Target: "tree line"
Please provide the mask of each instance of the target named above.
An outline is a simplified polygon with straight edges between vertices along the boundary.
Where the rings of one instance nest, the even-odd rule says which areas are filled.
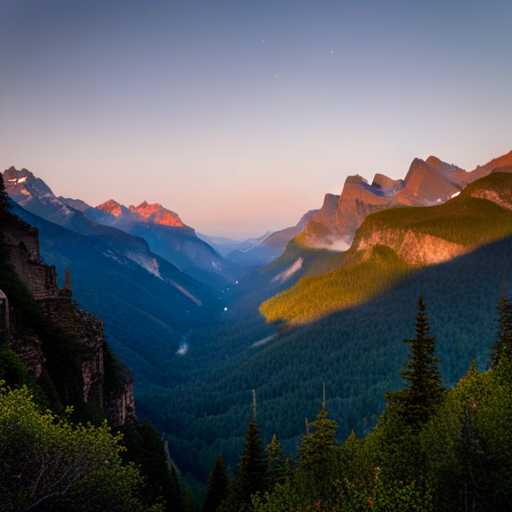
[[[471,365],[466,374],[454,387],[447,389],[440,370],[440,358],[435,355],[435,337],[431,335],[424,300],[420,296],[415,321],[416,329],[415,336],[405,340],[409,347],[408,357],[400,373],[403,383],[401,390],[385,393],[386,407],[372,432],[362,439],[352,433],[341,444],[336,437],[338,425],[328,417],[324,401],[315,421],[311,422],[294,455],[288,457],[276,437],[263,450],[255,414],[248,418],[244,449],[232,480],[220,453],[210,473],[202,512],[252,511],[257,512],[343,512],[384,511],[388,512],[471,511],[509,511],[512,497],[511,472],[512,466],[512,304],[504,294],[498,307],[498,331],[490,352],[489,370],[479,371],[475,362]]]

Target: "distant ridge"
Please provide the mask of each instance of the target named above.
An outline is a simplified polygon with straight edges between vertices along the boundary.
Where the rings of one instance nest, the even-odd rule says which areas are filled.
[[[319,212],[310,219],[303,233],[304,237],[303,241],[311,247],[336,249],[350,246],[356,231],[368,215],[375,212],[399,206],[428,206],[443,204],[469,184],[493,172],[512,169],[512,152],[494,159],[470,172],[465,171],[456,165],[447,163],[435,156],[429,156],[425,161],[418,158],[413,160],[404,179],[394,180],[380,173],[376,173],[371,186],[366,179],[358,175],[347,177],[341,195],[326,194],[323,205]]]
[[[368,216],[357,231],[352,246],[334,262],[332,267],[321,273],[306,270],[291,287],[263,303],[260,310],[269,321],[283,320],[295,324],[307,323],[333,312],[358,305],[398,285],[402,280],[422,267],[444,263],[473,251],[484,245],[512,236],[512,173],[494,172],[487,176],[470,184],[462,192],[446,203],[424,208],[403,207],[386,209]],[[287,249],[281,258],[286,266],[291,265]],[[296,242],[289,250],[295,252],[295,258],[300,257]],[[325,256],[318,250],[317,259],[320,263]],[[309,269],[314,269],[314,260],[308,263]]]
[[[180,269],[196,279],[213,287],[223,287],[238,276],[239,269],[235,263],[224,259],[211,247],[196,236],[194,229],[184,224],[177,214],[159,204],[150,205],[145,201],[138,206],[125,207],[113,199],[108,200],[96,209],[81,200],[56,197],[50,187],[42,180],[26,169],[17,170],[12,166],[3,173],[6,189],[11,198],[26,210],[44,219],[84,235],[100,237],[111,244],[112,248],[156,275],[160,272],[154,261],[154,254],[161,256]]]

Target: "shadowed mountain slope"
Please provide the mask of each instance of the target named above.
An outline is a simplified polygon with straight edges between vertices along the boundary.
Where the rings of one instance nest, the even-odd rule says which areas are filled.
[[[45,182],[26,169],[17,170],[12,167],[3,172],[6,189],[12,199],[26,210],[44,219],[82,234],[98,237],[111,244],[113,250],[121,253],[157,275],[158,271],[154,264],[152,252],[159,255],[197,279],[215,287],[223,287],[239,275],[239,270],[236,264],[223,258],[211,247],[196,236],[193,229],[184,225],[178,215],[157,204],[149,205],[146,201],[136,207],[127,208],[112,200],[106,202],[99,208],[92,208],[80,199],[57,198]]]
[[[384,406],[383,392],[399,388],[402,384],[398,373],[406,357],[407,347],[403,340],[413,335],[418,295],[423,294],[432,331],[437,340],[437,352],[443,359],[441,367],[448,385],[456,383],[465,373],[473,357],[484,369],[496,329],[494,320],[501,295],[502,275],[512,276],[512,239],[508,237],[442,264],[416,269],[393,287],[360,305],[330,314],[317,321],[269,336],[261,327],[259,332],[245,331],[238,321],[242,313],[235,308],[221,330],[189,335],[190,351],[183,359],[174,362],[177,368],[169,372],[188,372],[178,385],[168,387],[156,402],[148,395],[142,407],[167,433],[178,463],[182,469],[205,479],[216,455],[221,451],[233,469],[243,446],[244,421],[250,409],[251,390],[255,388],[258,399],[258,419],[264,443],[268,443],[274,433],[278,433],[288,450],[293,453],[297,437],[305,433],[304,417],[313,418],[321,404],[323,381],[326,385],[328,415],[340,425],[340,439],[344,439],[353,428],[360,435],[370,430]],[[510,293],[511,279],[507,278],[507,288]]]
[[[149,204],[145,201],[138,206],[131,206],[127,208],[112,199],[97,207],[86,210],[86,214],[97,221],[117,228],[146,240],[152,251],[166,259],[193,277],[215,287],[222,287],[234,280],[240,274],[240,270],[236,264],[224,258],[212,247],[196,236],[195,231],[183,223],[177,214],[163,207],[159,204]]]
[[[114,249],[110,244],[98,238],[82,235],[47,221],[28,212],[17,205],[13,205],[13,212],[31,225],[38,228],[42,259],[48,264],[56,266],[60,277],[64,276],[66,267],[70,266],[74,297],[85,307],[104,321],[106,338],[115,350],[140,377],[146,374],[158,374],[157,368],[168,358],[173,356],[179,345],[181,334],[191,328],[215,321],[221,309],[221,303],[211,295],[207,288],[179,270],[164,259],[154,255],[155,264],[159,271],[159,278]]]
[[[388,209],[368,216],[357,232],[350,250],[341,258],[339,267],[326,274],[304,277],[294,286],[269,300],[261,306],[261,311],[269,321],[284,320],[293,323],[307,322],[334,311],[354,306],[390,288],[419,266],[435,264],[450,260],[489,242],[500,239],[512,234],[512,175],[503,173],[495,173],[470,185],[457,197],[442,205],[430,207],[408,207]]]

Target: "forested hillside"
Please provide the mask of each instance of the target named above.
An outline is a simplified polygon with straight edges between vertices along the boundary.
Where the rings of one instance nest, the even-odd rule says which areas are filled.
[[[279,435],[287,450],[293,451],[297,439],[305,430],[305,417],[314,418],[318,409],[318,398],[324,381],[327,389],[327,410],[340,426],[338,436],[343,440],[353,428],[359,436],[371,431],[384,407],[383,393],[400,387],[398,373],[407,352],[402,340],[410,335],[418,295],[423,294],[428,307],[430,321],[437,338],[437,350],[443,360],[442,371],[448,384],[453,385],[464,375],[473,358],[485,369],[495,330],[496,307],[500,299],[504,274],[508,290],[511,285],[512,262],[508,256],[512,250],[512,241],[510,237],[443,264],[420,269],[402,280],[399,285],[356,307],[333,313],[318,321],[290,330],[277,328],[276,337],[268,339],[272,328],[248,309],[238,312],[234,303],[224,324],[214,329],[190,332],[188,337],[189,351],[183,356],[176,356],[168,366],[167,391],[163,385],[146,387],[140,396],[140,410],[168,434],[171,450],[183,471],[190,471],[203,481],[220,450],[233,471],[243,443],[244,419],[250,410],[251,390],[256,389],[258,400],[258,419],[264,443],[268,443],[275,432]],[[268,340],[259,346],[251,346],[261,340]]]
[[[295,325],[308,322],[335,311],[355,306],[396,285],[407,275],[425,265],[440,263],[461,255],[480,246],[512,234],[512,174],[496,173],[481,179],[467,186],[460,195],[439,206],[391,208],[368,216],[357,232],[352,246],[342,258],[336,269],[320,275],[306,275],[293,286],[265,302],[261,307],[261,313],[270,321],[284,320]]]
[[[307,511],[330,512],[385,512],[504,511],[509,510],[512,491],[510,484],[510,459],[512,455],[512,438],[509,425],[512,419],[512,309],[510,301],[503,295],[498,310],[497,332],[487,362],[492,368],[481,372],[474,360],[464,375],[454,387],[446,386],[436,352],[436,337],[430,328],[424,300],[420,295],[415,318],[415,327],[405,341],[410,351],[399,373],[403,384],[400,390],[386,393],[386,406],[373,431],[361,439],[353,431],[340,442],[338,423],[332,419],[327,401],[317,399],[318,413],[314,421],[307,421],[306,430],[298,442],[296,452],[287,456],[278,436],[274,436],[264,450],[258,426],[261,422],[258,408],[248,416],[244,447],[233,479],[229,482],[222,456],[218,456],[210,473],[204,511],[225,512],[239,510],[259,512]]]
[[[38,228],[43,259],[48,263],[56,266],[62,283],[66,266],[70,266],[74,295],[81,305],[100,317],[105,325],[106,337],[114,349],[139,376],[157,371],[160,364],[178,349],[182,333],[193,327],[214,322],[221,309],[221,302],[215,298],[209,288],[191,278],[163,259],[155,260],[160,268],[160,276],[154,275],[113,249],[108,243],[100,238],[87,236],[74,232],[33,215],[14,204],[13,211],[31,225]]]
[[[63,290],[58,288],[55,278],[55,269],[40,262],[37,231],[9,212],[10,206],[0,178],[0,366],[0,502],[2,511],[60,512],[66,510],[137,512],[146,510],[187,512],[194,509],[194,502],[187,487],[181,485],[176,472],[165,453],[164,443],[158,431],[147,421],[140,424],[133,409],[132,374],[104,340],[101,321],[79,309],[71,297],[69,273]],[[38,291],[37,299],[30,293],[29,288]]]

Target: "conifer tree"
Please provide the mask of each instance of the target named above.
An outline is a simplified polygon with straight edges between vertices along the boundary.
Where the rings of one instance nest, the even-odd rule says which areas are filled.
[[[324,406],[318,414],[316,420],[308,425],[314,430],[310,434],[303,437],[300,452],[300,468],[308,468],[321,467],[331,456],[334,450],[339,444],[335,436],[338,426],[335,421],[328,419],[328,414]]]
[[[509,299],[505,295],[505,290],[503,290],[503,295],[499,305],[497,308],[499,316],[498,320],[500,328],[496,335],[496,343],[491,346],[491,367],[495,368],[503,354],[512,354],[512,305]]]
[[[229,490],[229,474],[221,454],[219,453],[210,472],[208,480],[206,494],[203,506],[203,512],[216,512],[223,500],[227,498]]]
[[[287,469],[285,454],[282,445],[277,439],[275,433],[271,442],[265,449],[267,465],[267,475],[268,489],[271,490],[279,483],[283,483],[286,477]]]
[[[446,391],[442,383],[442,378],[439,365],[441,359],[435,356],[435,336],[429,336],[430,328],[428,322],[425,304],[422,296],[420,296],[416,318],[416,337],[404,340],[412,346],[406,364],[406,369],[399,371],[400,375],[404,380],[404,389],[396,392],[386,393],[386,399],[398,405],[404,414],[405,423],[412,425],[424,423],[430,415],[435,405]]]
[[[299,454],[298,476],[302,490],[306,493],[308,502],[315,502],[319,501],[328,502],[336,497],[337,492],[335,482],[339,475],[339,464],[340,456],[339,443],[336,438],[336,433],[338,426],[336,422],[329,419],[324,403],[321,410],[318,414],[316,420],[309,424],[311,430],[310,434],[303,436]]]
[[[248,428],[245,437],[245,443],[243,453],[238,464],[238,470],[234,478],[229,499],[229,506],[228,510],[252,510],[251,496],[259,492],[264,492],[266,489],[266,464],[264,458],[260,435],[255,419],[249,419],[247,422]]]
[[[165,502],[164,510],[167,512],[181,512],[182,508],[182,499],[179,478],[174,468],[169,469],[165,452],[164,443],[158,431],[149,421],[145,420],[140,428],[140,432],[142,439],[141,461],[140,468],[142,473],[147,479],[147,488],[152,500],[157,499]]]

